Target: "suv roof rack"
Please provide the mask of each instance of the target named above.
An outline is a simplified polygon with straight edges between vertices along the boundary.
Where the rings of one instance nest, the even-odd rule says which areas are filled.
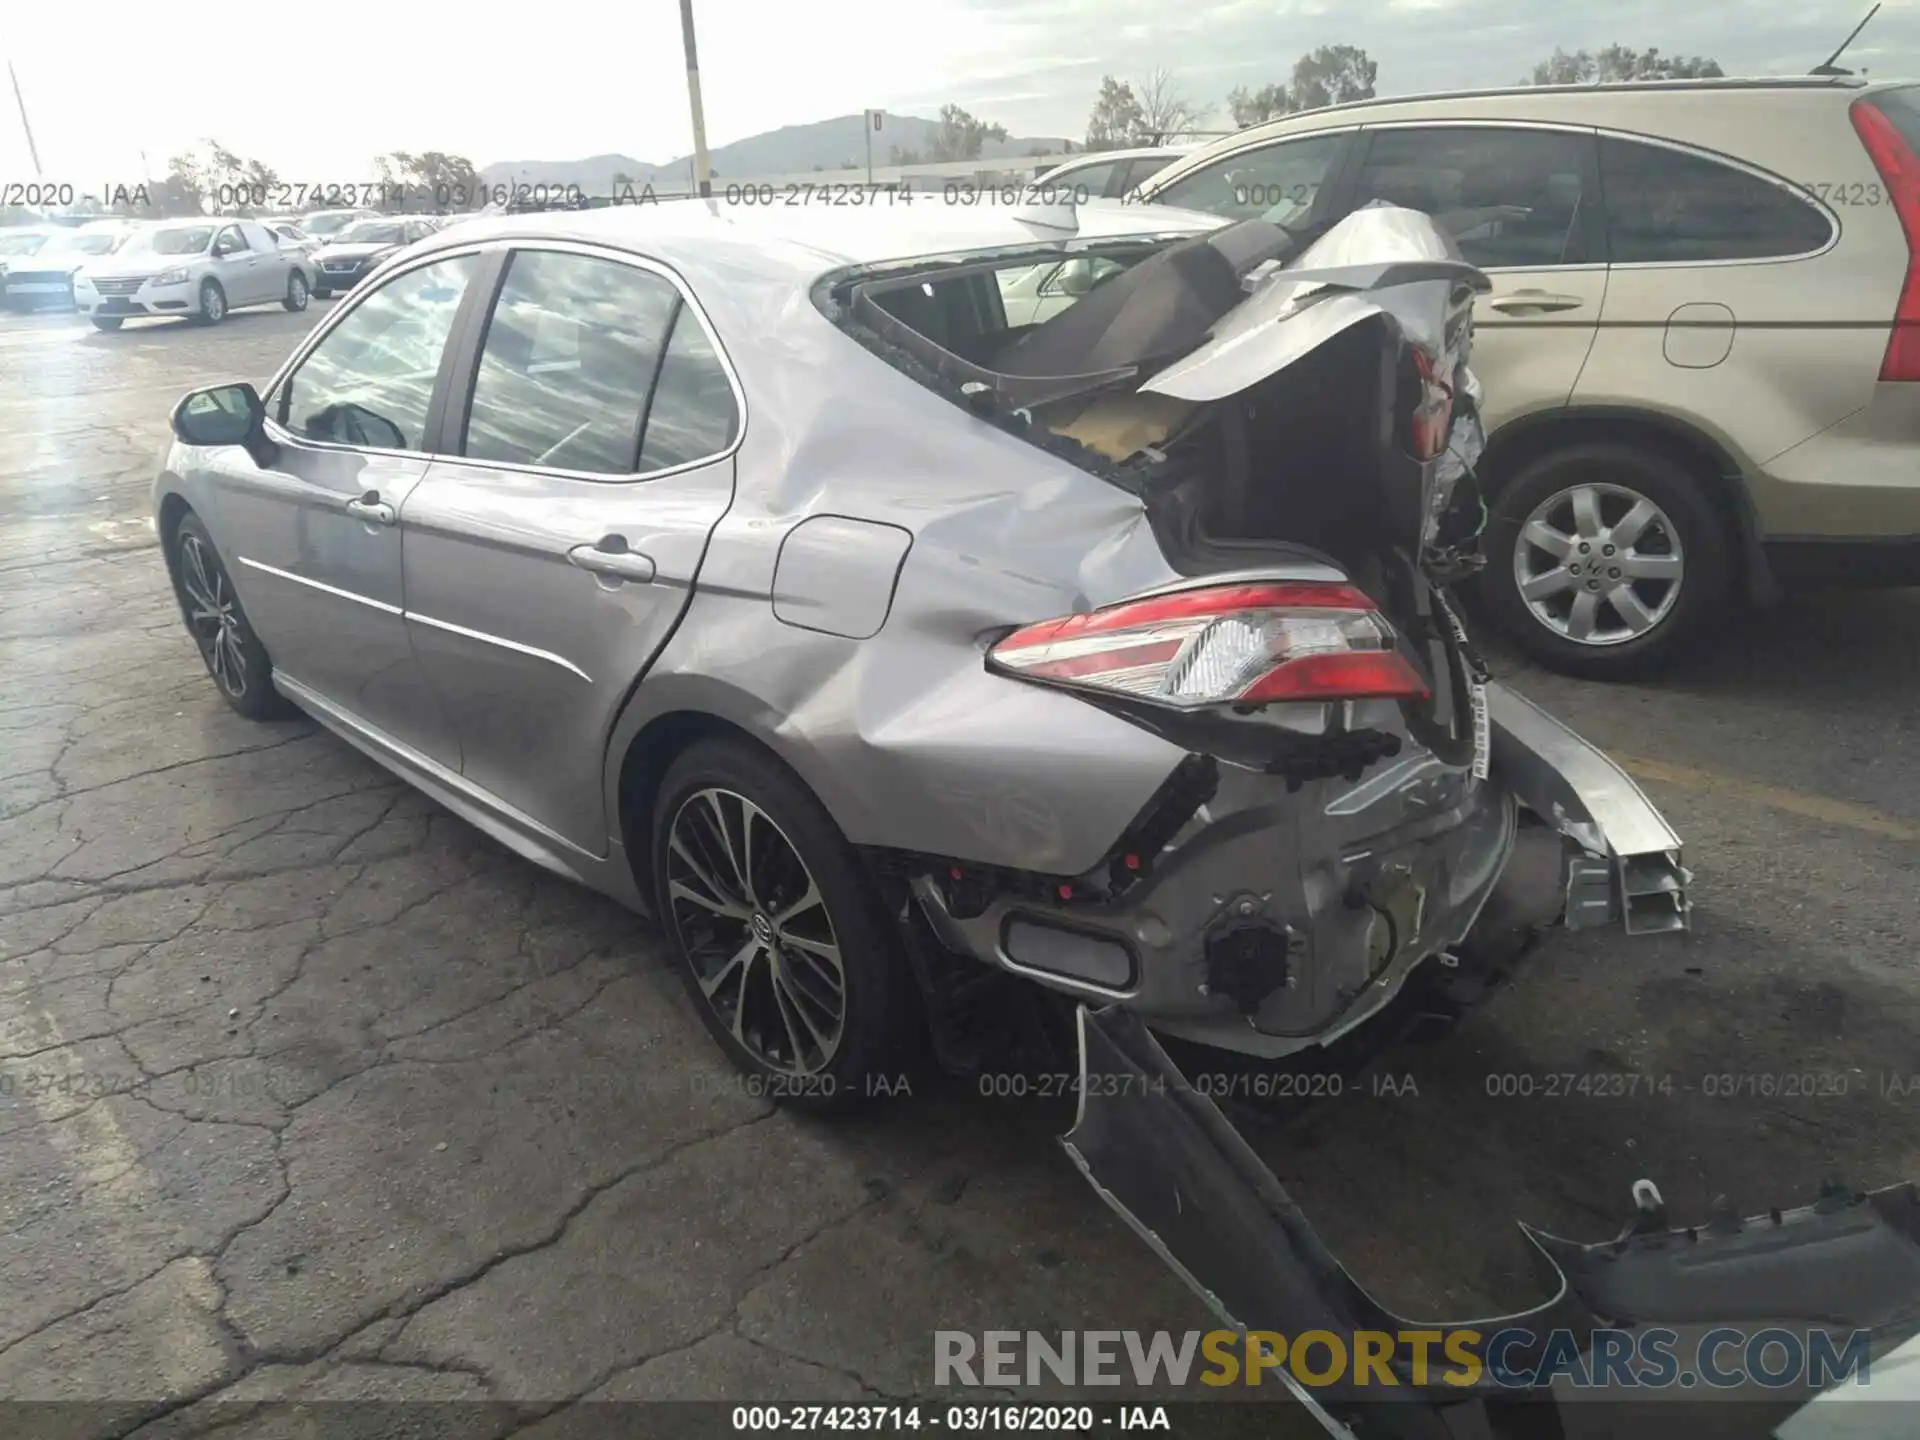
[[[1858,89],[1870,83],[1865,77],[1844,75],[1785,75],[1762,77],[1708,77],[1684,79],[1499,86],[1373,97],[1296,112],[1244,128],[1251,129],[1303,116],[1371,109],[1391,105],[1452,100],[1467,100],[1516,95],[1540,95],[1602,93],[1654,93],[1704,90],[1815,89]]]

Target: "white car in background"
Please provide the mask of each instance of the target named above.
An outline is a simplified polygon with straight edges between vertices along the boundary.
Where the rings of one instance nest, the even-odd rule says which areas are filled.
[[[10,269],[21,265],[42,249],[57,232],[55,227],[36,225],[0,229],[0,301],[5,301]]]
[[[151,225],[109,260],[88,265],[74,279],[75,304],[100,330],[118,330],[128,317],[171,315],[216,325],[234,308],[274,302],[295,313],[308,307],[312,286],[311,264],[257,220],[238,218],[210,217]]]
[[[109,257],[124,246],[139,227],[135,221],[108,219],[88,222],[76,228],[56,227],[31,252],[12,261],[7,276],[5,298],[8,308],[18,310],[34,309],[49,304],[62,309],[73,308],[73,279],[86,264]]]
[[[1033,185],[1041,191],[1070,191],[1072,199],[1128,198],[1147,181],[1182,158],[1204,147],[1196,143],[1093,152],[1077,155],[1036,175]]]

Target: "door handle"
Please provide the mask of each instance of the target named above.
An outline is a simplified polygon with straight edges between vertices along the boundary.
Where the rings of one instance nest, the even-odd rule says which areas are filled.
[[[1586,302],[1579,296],[1553,293],[1540,290],[1518,290],[1488,301],[1491,308],[1504,314],[1547,313],[1581,308]]]
[[[366,521],[391,526],[397,521],[394,507],[381,501],[378,490],[368,490],[356,499],[347,501],[344,508],[349,514]]]
[[[656,567],[650,556],[630,550],[624,536],[609,534],[593,545],[579,545],[569,550],[568,559],[574,565],[597,575],[619,581],[631,580],[640,583],[650,583],[655,579]]]

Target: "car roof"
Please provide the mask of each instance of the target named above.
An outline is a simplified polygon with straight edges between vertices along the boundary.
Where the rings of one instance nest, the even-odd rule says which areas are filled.
[[[1090,201],[1074,209],[1075,230],[1052,228],[1018,218],[1022,207],[999,204],[950,204],[930,193],[910,204],[753,206],[689,199],[600,208],[478,218],[438,232],[422,246],[452,249],[495,240],[569,240],[628,249],[668,264],[688,275],[735,273],[743,266],[762,278],[808,282],[833,270],[984,251],[1082,242],[1204,233],[1227,223],[1219,217],[1167,207],[1148,207],[1116,201]]]

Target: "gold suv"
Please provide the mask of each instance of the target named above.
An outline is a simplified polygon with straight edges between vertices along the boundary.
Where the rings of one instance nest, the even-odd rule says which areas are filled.
[[[1148,201],[1315,230],[1376,199],[1433,214],[1494,285],[1477,303],[1474,366],[1485,386],[1490,444],[1482,469],[1491,511],[1481,598],[1525,652],[1554,669],[1602,678],[1644,672],[1705,636],[1730,599],[1771,603],[1790,579],[1920,584],[1920,140],[1920,85],[1813,77],[1536,88],[1365,102],[1302,113],[1219,140],[1159,173],[1143,194]]]

